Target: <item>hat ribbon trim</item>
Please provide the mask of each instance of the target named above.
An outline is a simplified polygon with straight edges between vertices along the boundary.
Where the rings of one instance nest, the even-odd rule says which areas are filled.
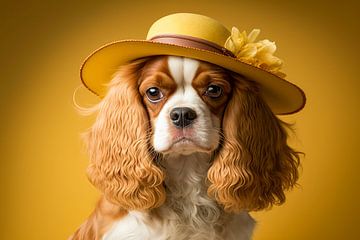
[[[236,58],[236,57],[231,51],[212,42],[202,39],[190,36],[185,35],[171,34],[161,34],[163,35],[159,35],[152,37],[149,41],[168,44],[173,44],[181,46],[196,48],[200,49],[214,52],[227,56],[231,57]]]

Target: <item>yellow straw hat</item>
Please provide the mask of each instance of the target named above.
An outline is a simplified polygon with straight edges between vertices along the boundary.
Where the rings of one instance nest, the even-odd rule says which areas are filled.
[[[144,57],[158,55],[171,55],[192,58],[212,63],[240,74],[247,78],[260,83],[260,93],[275,114],[291,114],[299,111],[304,107],[306,99],[303,91],[297,86],[285,80],[285,74],[280,72],[282,61],[273,55],[276,49],[275,43],[268,40],[255,41],[260,31],[256,28],[248,34],[244,31],[240,32],[237,28],[233,27],[231,32],[219,22],[206,16],[189,13],[176,13],[164,17],[158,20],[150,27],[146,40],[122,40],[110,43],[98,49],[85,59],[80,71],[81,80],[88,89],[100,97],[104,97],[107,90],[106,86],[120,66],[128,63],[133,60]]]

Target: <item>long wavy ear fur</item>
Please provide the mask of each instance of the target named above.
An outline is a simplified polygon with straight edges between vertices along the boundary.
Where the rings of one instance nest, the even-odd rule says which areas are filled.
[[[298,178],[299,154],[287,145],[287,133],[284,128],[287,124],[278,119],[260,96],[257,85],[234,74],[234,84],[232,96],[225,110],[222,125],[224,136],[223,143],[211,167],[208,172],[208,177],[210,184],[208,191],[209,195],[213,196],[219,203],[223,205],[225,210],[231,212],[258,210],[268,208],[275,204],[282,204],[285,200],[284,191],[292,187],[296,182]]]
[[[126,66],[122,67],[114,79],[110,82],[107,94],[102,100],[97,107],[98,114],[95,122],[91,128],[84,134],[86,144],[90,157],[90,164],[88,168],[88,178],[96,187],[100,189],[108,200],[122,207],[127,210],[137,210],[154,208],[162,204],[165,199],[165,191],[163,185],[164,175],[162,171],[154,162],[154,157],[150,150],[148,133],[150,127],[147,114],[138,91],[137,83],[141,73],[141,70],[145,63],[145,60],[138,60]]]

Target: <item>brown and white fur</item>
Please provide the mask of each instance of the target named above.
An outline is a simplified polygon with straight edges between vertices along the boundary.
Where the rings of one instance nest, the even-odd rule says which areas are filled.
[[[257,84],[239,75],[209,63],[187,58],[171,56],[157,56],[137,60],[121,68],[108,86],[108,92],[101,102],[88,111],[98,113],[95,123],[84,135],[91,161],[88,171],[89,180],[102,191],[102,196],[94,211],[70,239],[136,240],[159,239],[157,240],[206,239],[247,240],[251,238],[255,222],[247,212],[266,209],[275,204],[282,204],[285,200],[284,191],[292,187],[298,178],[299,154],[287,145],[286,124],[277,118],[262,98]],[[175,107],[182,110],[173,116]],[[180,119],[182,123],[174,121]]]

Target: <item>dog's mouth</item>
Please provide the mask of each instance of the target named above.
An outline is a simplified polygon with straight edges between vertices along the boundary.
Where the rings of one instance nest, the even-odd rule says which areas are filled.
[[[193,143],[195,142],[191,139],[191,138],[183,136],[178,138],[174,141],[173,140],[173,145],[180,143],[180,144]]]
[[[208,147],[203,146],[196,141],[192,138],[187,136],[180,136],[176,138],[175,138],[169,148],[165,151],[163,153],[167,154],[173,152],[183,154],[189,154],[195,152],[209,152],[212,150]]]

